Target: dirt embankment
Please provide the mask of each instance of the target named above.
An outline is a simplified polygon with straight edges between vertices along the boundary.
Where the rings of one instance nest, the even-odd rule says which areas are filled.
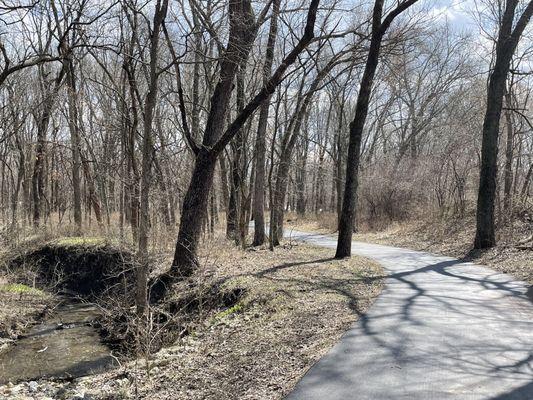
[[[49,308],[54,306],[53,296],[42,291],[23,284],[9,283],[6,277],[4,276],[0,278],[0,352],[6,349],[21,334],[44,315]]]

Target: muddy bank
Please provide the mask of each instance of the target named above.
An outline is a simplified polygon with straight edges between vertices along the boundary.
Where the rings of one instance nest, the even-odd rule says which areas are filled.
[[[42,320],[47,310],[55,304],[53,296],[48,293],[20,284],[12,284],[8,282],[0,276],[0,352],[14,340],[29,329],[35,322]]]
[[[101,341],[101,326],[97,321],[102,317],[102,311],[97,302],[112,298],[117,300],[125,298],[132,283],[132,258],[131,253],[109,245],[101,240],[88,240],[81,238],[66,238],[38,246],[3,261],[3,273],[12,283],[2,285],[11,291],[4,291],[0,300],[6,300],[8,317],[0,334],[5,344],[0,354],[0,383],[30,381],[40,379],[70,379],[103,371],[117,364],[116,359],[111,356],[111,349]],[[30,300],[35,297],[39,300],[37,309],[41,314],[24,312]],[[19,293],[11,289],[24,288]],[[43,299],[48,299],[45,311]]]
[[[16,272],[21,282],[31,286],[32,285],[54,292],[81,297],[93,301],[104,296],[111,295],[115,296],[120,295],[127,296],[133,284],[135,264],[133,253],[129,249],[115,246],[99,238],[80,238],[75,237],[55,240],[41,245],[13,257],[7,264],[7,268]]]

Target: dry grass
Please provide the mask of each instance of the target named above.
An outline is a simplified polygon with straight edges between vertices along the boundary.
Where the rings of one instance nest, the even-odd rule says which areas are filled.
[[[31,268],[24,268],[20,271],[16,273],[8,268],[8,260],[18,254],[4,245],[0,252],[0,351],[7,347],[7,345],[25,331],[41,317],[45,311],[53,302],[53,297],[47,293],[37,289],[33,285],[29,286],[18,283],[22,274],[30,283],[35,275]]]
[[[286,395],[307,369],[325,353],[369,306],[382,288],[382,270],[377,264],[362,258],[338,261],[331,259],[331,250],[303,245],[279,248],[274,252],[264,249],[240,251],[220,237],[207,242],[202,252],[203,268],[200,273],[220,282],[225,289],[244,288],[245,294],[238,303],[227,309],[215,310],[197,326],[195,331],[175,344],[153,355],[148,363],[137,361],[128,362],[120,369],[104,374],[85,378],[69,383],[39,383],[47,395],[60,388],[67,396],[76,393],[90,393],[96,398],[197,399],[279,399]]]
[[[528,237],[532,234],[533,227],[527,223],[516,222],[501,228],[498,232],[498,246],[491,249],[479,251],[472,251],[472,245],[475,234],[475,215],[471,213],[461,219],[429,219],[408,223],[396,224],[381,232],[362,233],[355,235],[354,239],[358,240],[404,247],[422,251],[426,251],[461,258],[466,258],[480,264],[487,265],[496,270],[513,275],[517,278],[533,284],[533,247],[524,246],[517,246],[523,239]]]
[[[403,247],[461,258],[469,259],[477,263],[487,265],[499,271],[510,274],[519,279],[533,284],[533,243],[531,239],[523,243],[525,239],[533,237],[533,225],[531,221],[521,221],[517,219],[511,224],[503,225],[497,232],[498,247],[481,251],[472,251],[472,246],[475,234],[475,212],[471,210],[462,218],[441,218],[433,214],[427,214],[410,222],[392,223],[385,229],[381,231],[367,231],[364,224],[361,232],[354,235],[354,240]],[[295,215],[289,215],[288,228],[324,234],[331,234],[336,232],[336,214],[324,213],[318,216],[299,218]]]
[[[7,277],[0,277],[0,352],[12,340],[14,340],[39,318],[45,311],[52,302],[52,297],[44,292],[24,285],[8,283]]]
[[[330,348],[360,313],[364,312],[381,288],[380,280],[375,278],[381,275],[380,267],[368,261],[356,258],[346,261],[332,261],[330,251],[302,245],[291,249],[283,248],[274,253],[264,250],[232,253],[224,249],[217,249],[216,274],[226,281],[227,287],[241,287],[246,289],[247,295],[237,306],[216,315],[201,330],[178,346],[165,351],[155,365],[174,363],[182,368],[165,368],[166,373],[157,377],[150,398],[168,398],[172,396],[185,399],[272,399],[281,398],[314,362]],[[168,382],[176,382],[171,389]]]
[[[296,213],[287,213],[287,229],[295,228],[293,229],[309,232],[314,232],[322,234],[330,234],[337,231],[337,216],[335,213],[323,212],[317,215],[310,215],[303,217],[298,216]]]

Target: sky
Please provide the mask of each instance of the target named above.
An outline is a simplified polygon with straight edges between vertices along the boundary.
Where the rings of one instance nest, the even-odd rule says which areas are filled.
[[[447,19],[450,23],[452,25],[458,28],[473,29],[475,22],[471,14],[474,9],[474,0],[436,0],[430,12],[436,17],[440,19]]]

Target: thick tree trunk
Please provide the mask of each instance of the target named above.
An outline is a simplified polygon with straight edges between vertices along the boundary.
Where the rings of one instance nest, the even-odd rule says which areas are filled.
[[[231,26],[228,44],[226,51],[220,62],[219,80],[214,90],[210,103],[210,111],[207,119],[202,146],[196,153],[195,167],[191,179],[183,204],[180,227],[173,264],[173,275],[189,276],[197,266],[196,254],[202,226],[204,223],[207,210],[209,194],[212,186],[213,178],[217,157],[223,149],[211,149],[221,138],[224,129],[235,76],[239,66],[248,56],[251,46],[256,34],[252,9],[249,1],[229,2],[230,27]]]
[[[209,195],[213,180],[217,157],[216,155],[205,149],[201,149],[197,156],[189,187],[185,195],[182,211],[179,234],[175,250],[172,270],[174,277],[186,277],[191,275],[197,265],[197,249],[202,230],[202,227],[206,217]]]
[[[477,205],[477,217],[476,234],[473,247],[480,249],[493,247],[496,243],[495,232],[494,211],[496,195],[497,164],[498,152],[498,139],[504,92],[511,61],[519,40],[533,13],[533,0],[529,4],[513,29],[517,1],[507,1],[500,28],[496,45],[496,57],[493,70],[490,75],[487,96],[487,104],[483,127],[480,176]]]
[[[340,258],[349,257],[351,254],[351,244],[354,225],[356,206],[356,194],[358,186],[358,175],[360,156],[361,143],[364,126],[368,112],[369,102],[375,74],[378,64],[382,38],[382,34],[378,33],[373,33],[367,60],[360,86],[359,94],[357,99],[355,116],[350,125],[350,136],[349,140],[346,173],[346,179],[341,212],[339,220],[339,230],[337,248],[335,257]]]
[[[476,237],[474,243],[474,248],[486,248],[493,247],[496,243],[495,236],[494,213],[494,209],[496,194],[497,156],[498,158],[498,140],[503,97],[510,58],[506,62],[500,54],[496,63],[495,68],[491,75],[489,85],[487,96],[487,107],[483,126],[482,153],[479,188],[477,206],[477,224]]]
[[[181,220],[171,274],[176,277],[193,274],[196,264],[196,254],[202,226],[205,220],[208,196],[212,186],[216,162],[219,155],[239,131],[257,108],[271,95],[282,80],[285,72],[295,61],[297,57],[307,46],[314,36],[313,32],[319,0],[312,0],[310,4],[303,36],[295,47],[285,58],[269,80],[229,125],[224,131],[224,126],[234,79],[237,69],[247,58],[257,32],[258,26],[255,22],[251,3],[247,0],[229,2],[230,30],[227,48],[220,62],[219,80],[212,95],[203,139],[201,147],[192,143],[196,157],[195,165],[189,186],[183,204]]]

